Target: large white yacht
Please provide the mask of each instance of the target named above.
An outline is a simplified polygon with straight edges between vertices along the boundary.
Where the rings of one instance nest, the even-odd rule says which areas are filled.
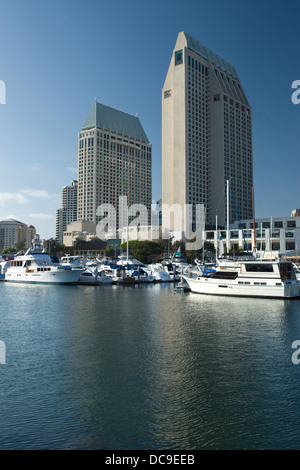
[[[61,266],[53,262],[50,256],[44,251],[39,236],[37,234],[30,247],[24,255],[18,255],[10,262],[10,266],[6,268],[5,277],[5,281],[17,282],[40,283],[63,284],[77,284],[77,283],[82,272],[80,269],[74,270],[67,266]]]
[[[217,267],[216,271],[205,274],[201,273],[198,277],[183,276],[192,292],[204,294],[235,296],[265,297],[278,298],[293,298],[300,297],[300,282],[296,277],[295,271],[292,263],[288,261],[281,261],[278,259],[250,259],[246,260],[240,260],[233,262],[228,261]]]

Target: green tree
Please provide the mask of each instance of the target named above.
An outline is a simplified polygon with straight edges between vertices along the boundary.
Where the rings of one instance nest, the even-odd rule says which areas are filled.
[[[56,239],[51,238],[47,240],[44,240],[43,245],[46,252],[51,256],[53,256],[64,253],[65,249],[65,245],[59,243]]]
[[[203,259],[203,248],[204,250],[204,256],[206,259],[206,255],[210,253],[215,253],[215,251],[214,244],[210,242],[205,241],[203,244],[203,246],[200,250],[194,251],[186,251],[186,257],[188,262],[191,263],[196,259]]]
[[[173,242],[171,246],[171,249],[174,255],[176,254],[179,248],[180,248],[181,252],[181,255],[184,256],[185,254],[185,243],[182,241],[177,240]]]
[[[2,249],[1,254],[5,254],[10,253],[16,251],[12,248],[7,248],[3,250]]]
[[[105,256],[109,257],[113,257],[115,254],[115,248],[112,246],[107,245],[104,251]]]
[[[242,254],[244,253],[244,249],[242,247],[238,246],[235,246],[235,245],[231,247],[229,253],[235,255],[235,254],[237,255]]]
[[[15,244],[15,247],[17,251],[20,251],[24,249],[25,247],[26,240],[24,239]]]
[[[162,256],[164,248],[162,243],[158,242],[151,241],[145,240],[147,241],[143,241],[129,240],[129,251],[135,258],[143,263],[148,263]],[[126,242],[120,245],[120,250],[127,251],[127,244]]]

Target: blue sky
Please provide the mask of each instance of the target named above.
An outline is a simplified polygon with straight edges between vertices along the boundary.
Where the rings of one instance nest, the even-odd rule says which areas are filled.
[[[61,188],[77,178],[77,157],[78,133],[86,118],[95,99],[107,105],[138,116],[153,147],[153,199],[161,198],[161,92],[178,33],[184,30],[234,65],[253,110],[253,140],[255,207],[256,217],[289,216],[293,208],[300,208],[299,191],[299,164],[300,106],[292,103],[292,82],[300,79],[299,23],[300,1],[254,0],[247,2],[240,0],[154,0],[150,1],[132,0],[92,0],[88,2],[81,0],[12,0],[1,4],[0,23],[0,79],[6,84],[6,105],[0,104],[0,220],[12,217],[35,226],[42,238],[55,237],[55,210],[60,207]]]

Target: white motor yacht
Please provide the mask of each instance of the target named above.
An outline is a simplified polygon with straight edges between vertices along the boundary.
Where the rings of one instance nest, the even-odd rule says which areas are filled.
[[[225,263],[218,267],[215,272],[200,275],[195,278],[184,275],[183,277],[187,283],[191,291],[196,293],[233,296],[267,297],[276,298],[293,298],[300,297],[300,282],[297,278],[292,263],[287,261],[281,261],[278,259],[271,260],[265,259],[254,259],[250,260],[240,260],[233,263]]]
[[[16,255],[13,260],[10,261],[5,273],[5,281],[14,282],[42,283],[61,284],[77,284],[80,275],[82,271],[80,269],[74,270],[67,266],[62,266],[53,262],[50,256],[43,249],[42,244],[38,235],[37,234],[30,247],[24,255]]]

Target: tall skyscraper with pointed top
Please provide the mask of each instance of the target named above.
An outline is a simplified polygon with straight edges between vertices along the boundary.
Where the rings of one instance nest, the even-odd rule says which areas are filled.
[[[227,221],[227,179],[230,183],[229,214],[230,222],[238,218],[237,211],[241,219],[248,219],[252,217],[253,160],[252,153],[252,114],[250,106],[234,66],[184,32],[180,32],[178,36],[162,91],[162,203],[171,206],[176,203],[182,206],[190,204],[192,208],[192,219],[195,223],[195,206],[202,203],[205,207],[207,224],[214,225],[217,217],[219,225],[225,225]],[[163,228],[173,229],[173,220],[165,216],[163,211],[162,218]]]
[[[79,134],[78,157],[78,200],[77,219],[91,221],[97,224],[100,218],[97,214],[97,208],[104,204],[110,204],[116,209],[116,224],[118,229],[125,225],[119,222],[119,196],[126,196],[129,207],[135,204],[142,204],[147,207],[149,217],[151,217],[152,177],[152,147],[138,118],[95,101]],[[142,221],[146,225],[150,223],[150,218]]]

